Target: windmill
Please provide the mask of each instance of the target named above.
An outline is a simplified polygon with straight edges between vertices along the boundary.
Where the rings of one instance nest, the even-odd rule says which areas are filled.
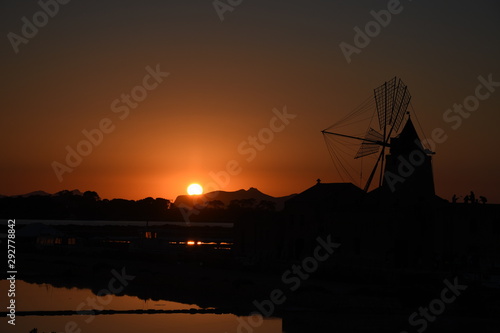
[[[380,170],[379,186],[383,184],[384,159],[386,148],[390,147],[391,138],[397,135],[407,112],[411,97],[409,90],[400,78],[395,77],[374,89],[374,97],[368,99],[352,112],[322,132],[335,165],[340,174],[342,170],[350,175],[348,168],[354,169],[342,155],[351,155],[355,160],[370,157],[375,158],[375,163],[364,186],[364,191],[368,191],[377,171]],[[371,120],[366,131],[360,135],[351,133],[348,129],[350,125],[361,123],[367,119]],[[349,149],[355,148],[352,154],[348,152]],[[336,149],[334,143],[339,144]],[[374,120],[375,114],[378,121]]]

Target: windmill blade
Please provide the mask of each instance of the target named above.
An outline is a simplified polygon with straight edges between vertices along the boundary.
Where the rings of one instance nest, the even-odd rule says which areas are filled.
[[[394,119],[392,123],[393,130],[397,132],[402,122],[404,115],[406,112],[411,99],[411,96],[408,90],[406,84],[405,86],[400,79],[400,86],[401,88],[397,90],[395,97],[395,104],[394,115],[393,113]]]
[[[404,114],[407,110],[411,97],[408,89],[401,79],[393,78],[393,79],[374,89],[374,94],[379,122],[380,130],[390,129],[390,132],[398,130],[402,122]]]
[[[380,152],[381,145],[376,141],[380,142],[383,141],[383,135],[377,131],[370,127],[367,132],[365,136],[365,141],[362,142],[359,149],[354,158],[356,159],[374,154]]]
[[[394,99],[394,95],[396,83],[396,76],[393,79],[375,88],[374,93],[377,113],[378,115],[380,130],[382,130],[387,127],[390,116],[391,115],[387,114],[391,112]]]

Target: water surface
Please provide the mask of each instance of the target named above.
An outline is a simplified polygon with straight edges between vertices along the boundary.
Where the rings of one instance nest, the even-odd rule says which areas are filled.
[[[159,332],[183,332],[187,333],[210,332],[250,332],[248,327],[255,333],[281,333],[282,319],[273,318],[264,320],[261,324],[253,327],[248,324],[257,318],[249,317],[240,317],[230,314],[179,314],[122,314],[102,315],[40,316],[16,316],[16,326],[7,325],[7,318],[3,318],[4,323],[0,327],[7,327],[1,332],[29,332],[34,328],[38,328],[38,332],[84,332],[101,333],[118,332],[123,333],[142,332],[146,333]],[[16,280],[16,311],[27,311],[90,310],[96,308],[94,304],[107,310],[161,309],[165,310],[200,309],[197,305],[174,302],[166,300],[142,300],[134,296],[118,296],[110,295],[101,297],[97,296],[89,289],[66,288],[54,287],[49,284],[34,284]],[[10,288],[7,280],[0,280],[0,290],[6,291]],[[4,309],[7,305],[8,299],[2,297],[0,306]]]

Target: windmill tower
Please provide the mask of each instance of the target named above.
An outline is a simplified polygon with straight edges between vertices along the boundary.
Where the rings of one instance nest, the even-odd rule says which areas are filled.
[[[389,153],[386,158],[382,187],[386,190],[415,199],[433,197],[435,193],[432,166],[432,156],[434,153],[424,148],[411,119],[408,115],[406,123],[400,134],[390,140],[390,148]]]
[[[367,193],[372,185],[378,171],[378,185],[383,191],[420,197],[433,196],[434,192],[431,157],[434,153],[424,147],[410,118],[408,107],[410,105],[411,97],[409,90],[402,80],[396,77],[374,89],[374,98],[366,100],[362,105],[333,125],[322,131],[333,161],[339,173],[346,172],[352,180],[351,172],[356,169],[348,159],[349,151],[354,152],[350,159],[361,160],[371,156],[374,163],[363,186],[363,180],[360,176],[360,185]],[[357,124],[370,118],[368,128],[363,136],[349,133],[349,124]],[[403,130],[398,132],[404,122]]]

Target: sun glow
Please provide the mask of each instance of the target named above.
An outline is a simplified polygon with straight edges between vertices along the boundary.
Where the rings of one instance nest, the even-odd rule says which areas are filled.
[[[196,183],[192,183],[194,184],[190,184],[187,189],[187,193],[190,195],[199,195],[203,194],[203,190],[202,186]]]

